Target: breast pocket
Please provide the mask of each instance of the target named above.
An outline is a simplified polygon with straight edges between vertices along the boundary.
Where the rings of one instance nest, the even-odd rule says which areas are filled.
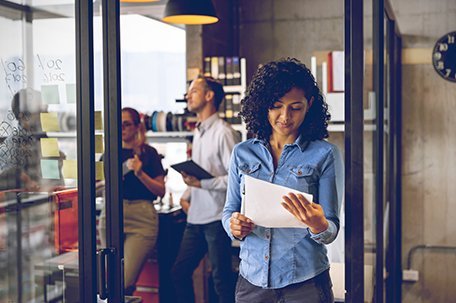
[[[297,190],[313,194],[315,194],[316,188],[318,181],[315,169],[309,166],[291,166],[289,172],[287,180],[287,186],[288,186]]]
[[[239,170],[241,174],[248,175],[256,178],[259,176],[260,168],[261,167],[260,163],[241,163],[238,167]]]

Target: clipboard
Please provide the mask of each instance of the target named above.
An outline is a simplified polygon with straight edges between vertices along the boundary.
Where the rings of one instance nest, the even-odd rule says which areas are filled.
[[[177,163],[170,166],[181,174],[182,171],[190,175],[195,177],[200,180],[215,178],[212,175],[197,164],[192,160],[188,160],[188,161]]]

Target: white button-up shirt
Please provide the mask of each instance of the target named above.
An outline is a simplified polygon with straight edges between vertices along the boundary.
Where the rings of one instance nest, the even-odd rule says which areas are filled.
[[[217,112],[210,117],[199,124],[195,130],[192,148],[192,160],[214,176],[214,178],[201,180],[201,188],[191,187],[185,192],[182,198],[187,199],[191,202],[187,218],[187,222],[191,224],[207,224],[221,219],[226,196],[228,175],[231,153],[235,144],[240,141],[238,133],[226,122],[219,117]]]

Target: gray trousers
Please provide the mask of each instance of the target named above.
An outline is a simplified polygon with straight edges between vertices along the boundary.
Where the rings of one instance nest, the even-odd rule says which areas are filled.
[[[148,255],[153,249],[157,240],[158,230],[158,215],[151,201],[145,200],[134,200],[132,201],[123,199],[124,223],[124,284],[125,288],[134,285],[137,279],[142,267],[146,260]],[[100,241],[102,246],[106,248],[106,216],[103,208],[100,216],[99,225]]]
[[[303,282],[289,285],[283,288],[275,289],[264,289],[252,284],[240,275],[239,275],[236,287],[236,303],[333,303],[334,299],[332,291],[332,285],[328,270],[311,279]]]

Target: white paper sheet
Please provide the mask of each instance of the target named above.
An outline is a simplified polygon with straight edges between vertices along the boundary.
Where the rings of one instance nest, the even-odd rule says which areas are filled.
[[[245,176],[245,195],[242,208],[246,217],[250,218],[256,225],[271,228],[282,228],[286,227],[307,228],[305,224],[296,219],[293,215],[282,206],[283,196],[289,193],[302,194],[308,201],[313,201],[313,197],[311,194],[305,193],[289,188],[253,178],[249,176]]]

